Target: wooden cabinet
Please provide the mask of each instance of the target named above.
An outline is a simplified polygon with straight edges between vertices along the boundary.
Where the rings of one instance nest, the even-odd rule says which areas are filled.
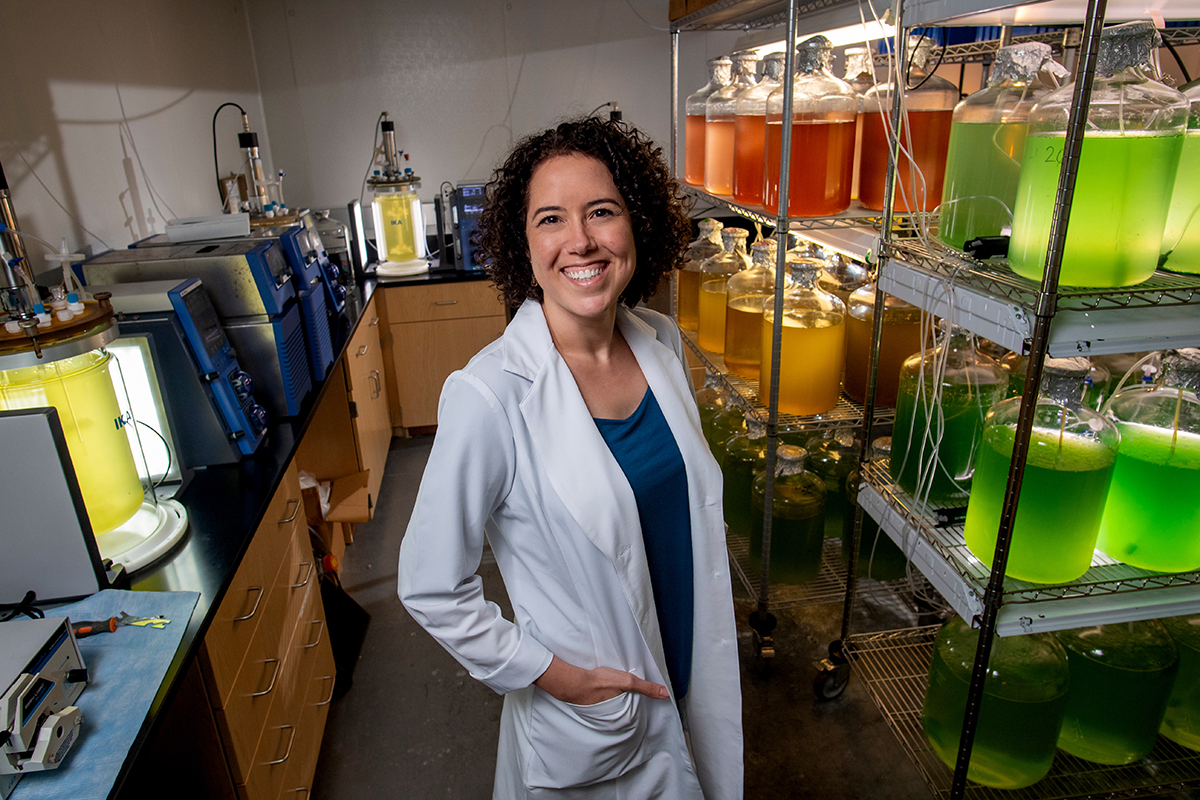
[[[240,800],[278,797],[286,785],[284,777],[293,772],[298,780],[310,781],[317,757],[311,740],[320,741],[324,725],[323,714],[304,713],[311,701],[314,672],[332,674],[332,652],[326,635],[322,602],[304,515],[301,511],[298,469],[294,462],[289,467],[216,614],[200,650],[199,662],[229,771]]]
[[[505,309],[494,286],[484,281],[474,281],[384,288],[388,334],[386,341],[391,372],[389,387],[393,425],[404,429],[437,425],[437,405],[443,383],[450,373],[463,367],[481,348],[502,335],[506,321]]]
[[[331,481],[360,473],[367,472],[367,501],[363,504],[361,517],[350,521],[367,521],[372,517],[392,435],[392,424],[386,388],[385,363],[381,334],[384,325],[378,296],[373,298],[367,307],[343,357],[334,366],[326,380],[330,382],[297,451],[296,459],[300,468],[313,473],[321,481]]]

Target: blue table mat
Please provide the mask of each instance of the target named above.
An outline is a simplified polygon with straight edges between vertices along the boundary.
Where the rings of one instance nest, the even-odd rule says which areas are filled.
[[[77,641],[91,681],[76,702],[83,716],[79,740],[58,769],[25,775],[8,800],[86,800],[107,798],[183,637],[200,594],[195,592],[155,592],[104,590],[82,601],[46,610],[46,617],[68,617],[74,620],[102,620],[126,612],[132,616],[163,617],[171,621],[162,629],[137,626],[120,626],[115,632],[96,635]]]

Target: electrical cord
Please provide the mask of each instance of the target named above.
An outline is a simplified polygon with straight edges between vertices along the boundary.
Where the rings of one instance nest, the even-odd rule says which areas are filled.
[[[670,28],[664,28],[653,25],[642,16],[632,4],[631,0],[625,0],[630,9],[642,22],[655,31],[665,32],[669,32]]]
[[[35,607],[36,599],[36,593],[32,590],[28,590],[20,602],[9,604],[0,604],[0,613],[6,614],[0,622],[7,622],[19,616],[25,616],[31,619],[42,619],[46,616],[42,610]]]
[[[218,114],[223,108],[232,106],[236,108],[244,115],[246,114],[245,110],[238,104],[234,102],[226,102],[219,105],[214,114],[212,120],[212,138],[213,150],[214,172],[216,177],[218,190],[220,195],[221,180],[218,163],[216,134],[215,130],[215,126]]]
[[[152,489],[156,490],[163,484],[173,465],[173,454],[170,446],[163,435],[152,426],[147,423],[137,420],[137,424],[150,430],[159,440],[163,445],[166,451],[167,457],[167,465],[164,470],[162,478],[156,483],[152,483]]]
[[[33,166],[21,151],[17,149],[16,154],[28,168],[29,172],[55,203],[79,228],[102,244],[108,250],[114,249],[107,242],[82,224],[81,220],[68,209],[49,188],[36,172]],[[53,246],[49,245],[52,252],[57,252]],[[44,243],[46,241],[38,239]]]

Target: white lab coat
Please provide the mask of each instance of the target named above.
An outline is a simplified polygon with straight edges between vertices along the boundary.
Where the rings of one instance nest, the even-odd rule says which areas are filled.
[[[694,766],[675,701],[628,693],[588,707],[562,703],[532,684],[549,665],[553,654],[581,668],[612,667],[670,686],[633,491],[596,427],[566,363],[554,347],[539,303],[527,300],[503,334],[445,382],[439,406],[439,428],[400,553],[398,594],[410,612],[474,677],[505,696],[494,795],[495,799],[554,797],[620,799],[674,798],[736,800],[743,795],[743,752],[737,643],[721,506],[722,476],[704,441],[677,328],[670,319],[650,310],[619,307],[617,322],[663,412],[685,462],[693,544],[694,638],[690,687],[682,703]],[[477,574],[486,532],[514,608],[515,623],[503,618],[497,605],[485,601]]]

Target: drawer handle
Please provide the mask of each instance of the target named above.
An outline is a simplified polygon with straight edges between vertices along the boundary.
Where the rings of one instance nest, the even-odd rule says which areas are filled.
[[[380,376],[379,370],[371,370],[368,375],[374,383],[374,389],[371,396],[372,399],[377,398],[382,392]]]
[[[280,663],[278,659],[271,658],[264,660],[263,664],[274,663],[274,669],[270,683],[270,684],[266,690],[259,692],[255,692],[250,695],[253,697],[259,697],[264,696],[272,692],[276,683],[280,669]]]
[[[369,327],[373,327],[378,325],[379,323],[379,318],[377,317],[373,317],[369,323]]]
[[[290,730],[291,734],[286,751],[283,757],[279,759],[267,762],[267,764],[272,766],[282,764],[288,760],[294,743],[295,729],[293,725],[283,725],[279,730]]]
[[[434,305],[439,306],[448,306],[457,304],[458,300],[444,300],[442,301],[435,301]]]
[[[296,583],[291,585],[291,589],[297,589],[305,587],[309,583],[313,569],[313,564],[310,560],[309,562],[302,562],[300,566],[307,566],[308,569],[302,582]]]
[[[320,623],[316,640],[317,641],[304,645],[304,649],[308,649],[317,646],[321,640],[325,626],[325,619],[318,619],[313,621],[309,624],[313,624]]]
[[[246,591],[258,591],[252,610],[246,616],[236,617],[232,621],[245,621],[251,619],[256,613],[259,607],[264,591],[262,586],[252,586]]]
[[[304,797],[308,798],[310,794],[310,790],[306,787],[298,787],[289,791],[293,793],[297,793],[304,792]]]
[[[329,705],[332,701],[336,685],[335,676],[332,675],[328,676],[322,676],[321,681],[328,680],[331,682],[331,689],[328,697],[325,701],[314,704],[317,706],[322,706]]]
[[[292,522],[297,516],[300,506],[300,500],[295,498],[287,500],[288,506],[292,506],[291,515],[283,519],[279,520],[278,524],[284,524]]]
[[[363,344],[358,350],[355,357],[360,357],[366,354],[369,349],[369,345]]]

